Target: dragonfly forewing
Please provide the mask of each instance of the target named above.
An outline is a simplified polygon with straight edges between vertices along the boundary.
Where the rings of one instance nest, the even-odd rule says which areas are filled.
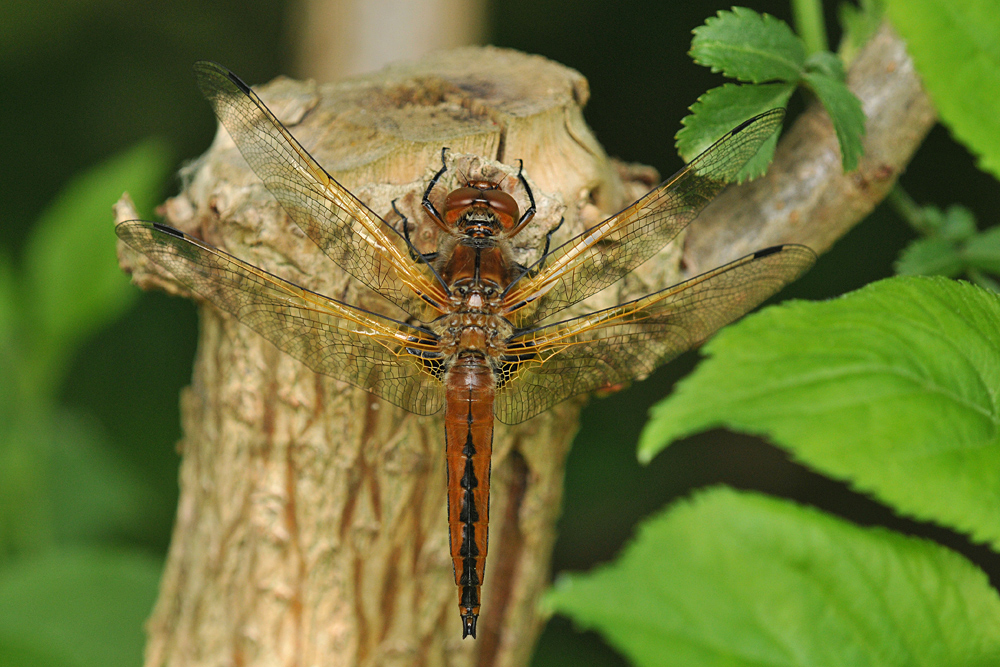
[[[127,221],[115,227],[119,238],[169,272],[177,281],[217,307],[229,313],[279,348],[314,371],[347,382],[414,413],[432,415],[444,406],[444,389],[437,357],[437,338],[433,333],[326,297],[279,278],[177,230],[150,221]]]
[[[747,313],[811,267],[816,255],[806,246],[784,245],[762,250],[679,284],[622,305],[517,334],[509,341],[503,375],[504,380],[497,393],[495,408],[498,419],[509,424],[519,423],[574,395],[615,387],[649,374],[654,369],[699,344],[717,330]]]

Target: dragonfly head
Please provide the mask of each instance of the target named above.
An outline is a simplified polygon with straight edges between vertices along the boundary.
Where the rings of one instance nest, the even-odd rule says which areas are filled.
[[[444,216],[447,223],[470,235],[477,236],[491,236],[513,229],[520,217],[518,205],[512,196],[498,188],[497,184],[487,181],[474,181],[449,193],[444,203]]]

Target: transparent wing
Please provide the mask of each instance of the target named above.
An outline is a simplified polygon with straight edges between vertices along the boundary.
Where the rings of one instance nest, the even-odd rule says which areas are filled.
[[[518,321],[539,321],[607,287],[644,262],[678,235],[738,173],[780,125],[784,117],[784,109],[774,109],[751,119],[734,129],[693,160],[683,169],[624,210],[582,233],[553,251],[509,287],[504,299],[504,313]],[[527,308],[531,303],[537,303],[537,309]]]
[[[506,423],[519,423],[574,395],[620,385],[648,373],[704,340],[718,329],[745,314],[805,272],[815,262],[815,254],[803,245],[784,245],[762,250],[677,285],[616,307],[517,334],[508,343],[494,409],[498,419]]]
[[[180,282],[219,308],[228,312],[279,348],[314,371],[347,382],[414,413],[430,415],[443,406],[444,389],[437,360],[437,338],[432,332],[362,310],[309,291],[235,258],[178,230],[156,223],[135,220],[121,223],[116,228],[117,237],[168,271]]]
[[[369,287],[413,315],[420,318],[424,302],[441,311],[440,304],[445,303],[446,293],[440,284],[421,270],[420,265],[412,261],[404,241],[395,230],[329,175],[306,151],[247,85],[234,74],[220,65],[202,61],[195,64],[198,85],[248,163],[296,224],[340,267]]]

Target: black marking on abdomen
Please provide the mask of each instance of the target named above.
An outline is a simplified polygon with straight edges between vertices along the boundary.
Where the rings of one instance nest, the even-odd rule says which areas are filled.
[[[470,608],[480,604],[475,587],[480,583],[476,568],[476,559],[479,554],[476,542],[476,524],[479,520],[479,513],[475,505],[474,490],[480,484],[475,474],[473,459],[477,452],[473,438],[472,396],[470,391],[468,403],[467,426],[467,436],[463,454],[466,458],[464,471],[460,485],[464,490],[460,512],[460,519],[463,523],[463,539],[459,552],[463,560],[460,582],[463,587],[462,596],[462,604]]]

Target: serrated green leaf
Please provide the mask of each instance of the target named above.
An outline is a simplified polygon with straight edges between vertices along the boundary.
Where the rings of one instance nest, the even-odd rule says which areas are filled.
[[[949,277],[955,277],[961,274],[964,269],[964,263],[954,243],[942,238],[936,237],[914,241],[904,249],[895,265],[895,272],[900,275],[939,275]]]
[[[765,435],[804,464],[870,493],[905,514],[953,527],[1000,548],[1000,441],[1000,296],[968,284],[941,278],[894,278],[875,283],[839,299],[820,303],[793,302],[764,310],[719,333],[704,349],[708,357],[669,397],[655,407],[640,441],[640,458],[648,460],[671,441],[701,430],[722,426],[738,431]]]
[[[150,612],[156,595],[161,564],[156,560],[141,554],[99,549],[75,549],[51,554],[0,569],[0,637],[16,637],[24,650],[35,646],[39,654],[61,659],[76,667],[124,667],[142,664],[144,638],[143,625]]]
[[[966,263],[975,268],[996,274],[1000,274],[1000,226],[995,226],[973,237],[963,248],[962,257]]]
[[[28,316],[33,326],[34,362],[39,365],[36,376],[46,378],[59,375],[59,367],[83,338],[124,310],[137,294],[117,266],[111,207],[125,190],[142,206],[148,207],[161,188],[169,168],[166,147],[159,141],[147,141],[74,178],[42,215],[28,243],[25,258]]]
[[[689,162],[732,129],[749,118],[774,108],[784,108],[794,89],[793,84],[775,84],[753,85],[726,84],[708,91],[699,98],[691,108],[692,113],[682,120],[683,127],[676,135],[678,151],[685,160]],[[765,172],[773,156],[780,133],[776,132],[738,174],[736,182],[742,182],[759,176]]]
[[[806,56],[804,45],[787,24],[772,16],[741,7],[734,7],[732,11],[719,11],[717,17],[709,18],[704,25],[695,28],[690,54],[696,63],[710,67],[713,72],[720,72],[729,77],[752,83],[761,83],[778,80],[796,83],[800,79]]]
[[[840,147],[842,156],[842,166],[845,172],[854,171],[863,152],[862,138],[865,133],[865,116],[860,102],[844,83],[819,71],[810,71],[805,73],[804,78],[807,84],[820,100],[832,121]]]
[[[908,50],[944,124],[948,126],[954,136],[979,157],[979,167],[1000,179],[1000,32],[1000,4],[995,0],[970,0],[963,2],[950,2],[946,0],[887,0],[888,15],[894,26],[906,41]]]
[[[637,665],[825,666],[968,665],[1000,660],[1000,599],[983,572],[957,554],[929,541],[906,537],[881,528],[862,528],[814,509],[757,494],[715,488],[679,504],[642,525],[638,537],[614,563],[588,574],[562,577],[544,602],[584,627],[596,629]]]

